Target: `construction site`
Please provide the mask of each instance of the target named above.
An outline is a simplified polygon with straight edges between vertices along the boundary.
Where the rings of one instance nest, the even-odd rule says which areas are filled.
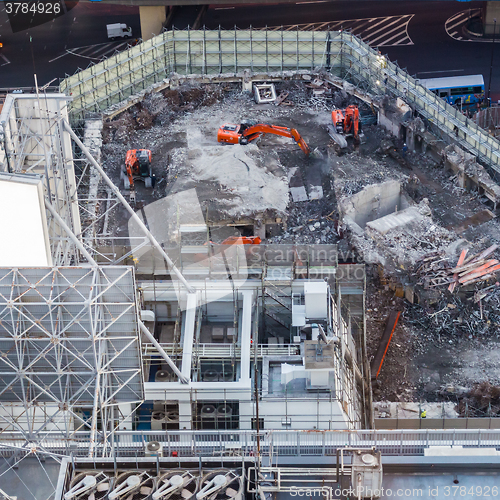
[[[0,221],[4,242],[0,248],[0,498],[72,500],[265,499],[320,495],[330,498],[410,498],[425,483],[419,498],[441,498],[454,484],[473,489],[472,496],[495,496],[500,470],[500,282],[500,224],[497,220],[500,197],[500,142],[466,113],[446,103],[378,52],[347,32],[172,30],[155,37],[61,81],[58,93],[8,94],[0,114],[0,208],[17,216]]]

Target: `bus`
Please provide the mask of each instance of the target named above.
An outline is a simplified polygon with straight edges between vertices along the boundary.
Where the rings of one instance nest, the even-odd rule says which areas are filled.
[[[447,77],[419,80],[419,83],[443,99],[448,103],[452,105],[465,106],[484,101],[484,82],[482,74],[477,75],[467,75],[452,77]]]

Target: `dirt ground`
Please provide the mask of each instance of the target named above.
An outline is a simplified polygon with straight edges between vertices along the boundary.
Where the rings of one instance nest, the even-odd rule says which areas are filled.
[[[427,199],[434,222],[476,252],[500,241],[500,225],[496,219],[463,230],[459,227],[465,219],[487,208],[487,201],[476,193],[460,189],[452,172],[444,170],[443,165],[427,156],[409,152],[405,157],[401,154],[403,142],[376,125],[364,125],[362,143],[356,148],[350,142],[347,151],[339,151],[326,132],[332,107],[358,103],[363,117],[374,118],[370,108],[341,92],[333,90],[329,99],[313,98],[306,82],[300,80],[277,83],[277,91],[289,91],[289,105],[256,105],[251,97],[232,84],[210,85],[195,87],[184,86],[149,96],[145,101],[104,126],[103,165],[117,185],[126,151],[132,148],[151,148],[157,184],[154,190],[146,190],[142,184],[137,187],[137,209],[172,194],[195,188],[204,217],[213,223],[220,219],[259,218],[266,216],[282,217],[285,223],[280,230],[273,231],[266,243],[338,243],[342,256],[356,261],[356,251],[351,246],[350,236],[339,221],[338,196],[351,196],[368,185],[392,179],[400,181],[414,204]],[[495,293],[480,305],[473,301],[475,290],[492,284],[481,283],[454,295],[442,290],[415,306],[396,295],[380,277],[376,266],[367,265],[367,295],[366,299],[368,353],[371,358],[376,351],[389,314],[394,309],[402,312],[378,380],[374,386],[374,400],[385,401],[462,400],[467,397],[476,397],[477,385],[489,381],[493,386],[500,383],[500,350],[497,346],[500,321],[496,314],[500,299]],[[267,135],[256,143],[245,146],[217,144],[217,128],[225,122],[236,123],[249,119],[297,128],[314,152],[309,158],[289,139]],[[316,169],[323,193],[322,199],[294,203],[288,191],[288,174],[291,168],[299,168],[306,187],[309,173]],[[128,216],[119,211],[111,220],[113,234],[126,235]],[[393,277],[415,283],[411,270],[396,270]],[[483,385],[483,391],[496,398],[495,391]],[[401,252],[409,251],[408,243],[402,240]],[[432,251],[433,243],[426,244]]]

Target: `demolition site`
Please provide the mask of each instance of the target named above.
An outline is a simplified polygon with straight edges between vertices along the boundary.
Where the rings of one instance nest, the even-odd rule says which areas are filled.
[[[0,494],[6,498],[105,499],[288,499],[304,489],[333,498],[384,498],[425,486],[422,498],[442,497],[448,484],[476,485],[480,473],[482,488],[495,488],[500,462],[500,314],[500,224],[497,220],[500,197],[500,149],[496,138],[476,125],[473,117],[451,106],[359,39],[343,32],[169,31],[62,81],[58,93],[8,94],[0,114],[0,206],[18,214],[17,220],[0,222],[8,246],[0,248],[0,453]]]

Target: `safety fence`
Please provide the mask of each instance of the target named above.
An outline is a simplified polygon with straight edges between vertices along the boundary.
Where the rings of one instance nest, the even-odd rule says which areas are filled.
[[[368,448],[374,447],[387,456],[423,456],[427,448],[434,446],[461,446],[465,448],[494,448],[500,451],[500,430],[373,430],[339,431],[263,431],[258,434],[254,431],[119,431],[114,434],[112,447],[102,451],[100,443],[96,448],[99,456],[134,457],[145,456],[146,444],[152,441],[158,441],[161,445],[164,456],[191,457],[239,456],[253,457],[257,455],[259,442],[261,455],[270,457],[335,456],[337,450],[345,447]],[[83,433],[78,437],[69,440],[64,437],[47,433],[46,437],[37,444],[37,451],[43,452],[84,457],[88,455],[88,434]],[[7,456],[17,453],[30,453],[32,445],[19,437],[13,436],[9,439],[3,438],[0,444],[0,456]]]

